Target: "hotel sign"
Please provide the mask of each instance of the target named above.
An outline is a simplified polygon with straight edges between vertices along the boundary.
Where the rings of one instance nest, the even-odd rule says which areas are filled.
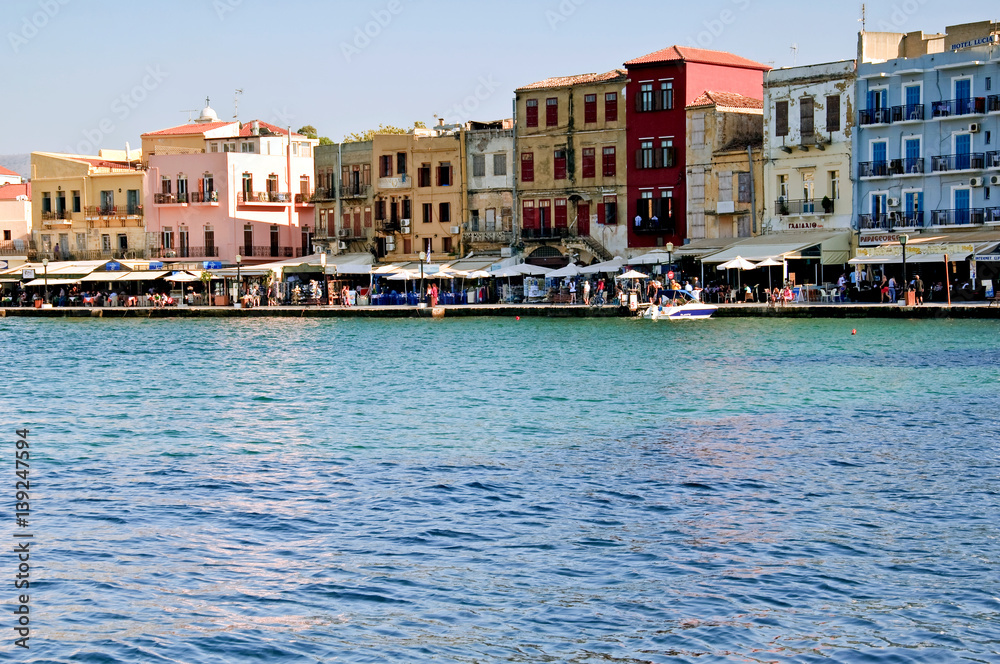
[[[883,234],[867,235],[861,235],[859,239],[859,246],[877,246],[890,243],[898,243],[899,239],[899,234],[891,233],[881,233]]]
[[[979,38],[956,44],[953,44],[951,48],[953,51],[968,48],[985,45],[992,44],[997,42],[997,35],[991,35],[989,36]]]

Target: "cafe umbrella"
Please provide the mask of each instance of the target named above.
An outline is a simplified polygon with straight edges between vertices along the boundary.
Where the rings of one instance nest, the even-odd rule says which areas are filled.
[[[739,273],[745,270],[754,270],[757,266],[753,263],[739,256],[730,261],[722,264],[718,267],[726,270],[733,269],[738,269],[738,290],[742,290],[741,276]]]
[[[766,268],[783,266],[784,263],[776,260],[772,257],[770,257],[758,263],[754,266],[757,268],[767,267]],[[773,289],[772,288],[771,270],[769,268],[768,270],[769,290]]]

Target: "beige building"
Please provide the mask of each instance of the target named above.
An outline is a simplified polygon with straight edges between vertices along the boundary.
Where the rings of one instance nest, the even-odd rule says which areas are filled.
[[[478,254],[498,254],[511,247],[515,239],[513,220],[514,160],[514,132],[512,119],[488,123],[471,122],[466,137],[466,166],[468,201],[468,215],[463,226],[463,247],[460,253],[465,256],[470,250]]]
[[[551,78],[516,89],[516,129],[517,197],[515,211],[526,257],[537,264],[565,264],[569,254],[576,255],[582,262],[589,263],[624,254],[627,247],[627,227],[623,215],[627,191],[626,148],[624,90],[627,79],[625,70],[617,69],[607,73]]]
[[[88,260],[120,258],[144,258],[147,244],[143,202],[146,176],[137,156],[111,151],[102,151],[98,156],[86,156],[36,152],[31,154],[32,190],[32,235],[38,258]]]
[[[692,241],[707,239],[748,237],[759,233],[764,204],[763,188],[763,101],[735,93],[707,91],[687,107],[686,157],[688,239]]]
[[[385,238],[377,238],[374,226],[374,193],[372,173],[373,159],[373,141],[365,141],[322,146],[316,147],[315,160],[317,189],[313,199],[316,205],[317,245],[326,252],[335,255],[365,252],[373,252],[378,256],[385,256]]]

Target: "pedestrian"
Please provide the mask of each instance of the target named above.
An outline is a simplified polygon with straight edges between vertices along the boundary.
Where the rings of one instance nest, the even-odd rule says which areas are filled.
[[[570,278],[569,283],[570,304],[576,304],[576,284],[574,280]]]
[[[342,306],[346,308],[350,307],[349,290],[346,284],[342,288],[340,293]]]
[[[585,305],[590,306],[590,295],[591,285],[589,280],[585,280],[583,284],[583,301]]]
[[[891,277],[888,282],[888,291],[889,303],[892,304],[896,303],[896,281],[894,277]]]
[[[598,301],[597,303],[603,306],[605,302],[605,283],[603,278],[598,280],[597,289],[597,297]]]
[[[924,296],[924,284],[919,274],[916,274],[914,280],[915,298],[915,302],[918,306],[923,304]]]

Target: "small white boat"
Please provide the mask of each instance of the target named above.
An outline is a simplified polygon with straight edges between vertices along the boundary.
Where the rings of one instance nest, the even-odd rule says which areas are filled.
[[[670,290],[661,293],[667,304],[649,306],[643,314],[643,318],[654,320],[693,320],[710,318],[717,311],[718,307],[700,302],[693,294],[685,290],[678,291]]]

